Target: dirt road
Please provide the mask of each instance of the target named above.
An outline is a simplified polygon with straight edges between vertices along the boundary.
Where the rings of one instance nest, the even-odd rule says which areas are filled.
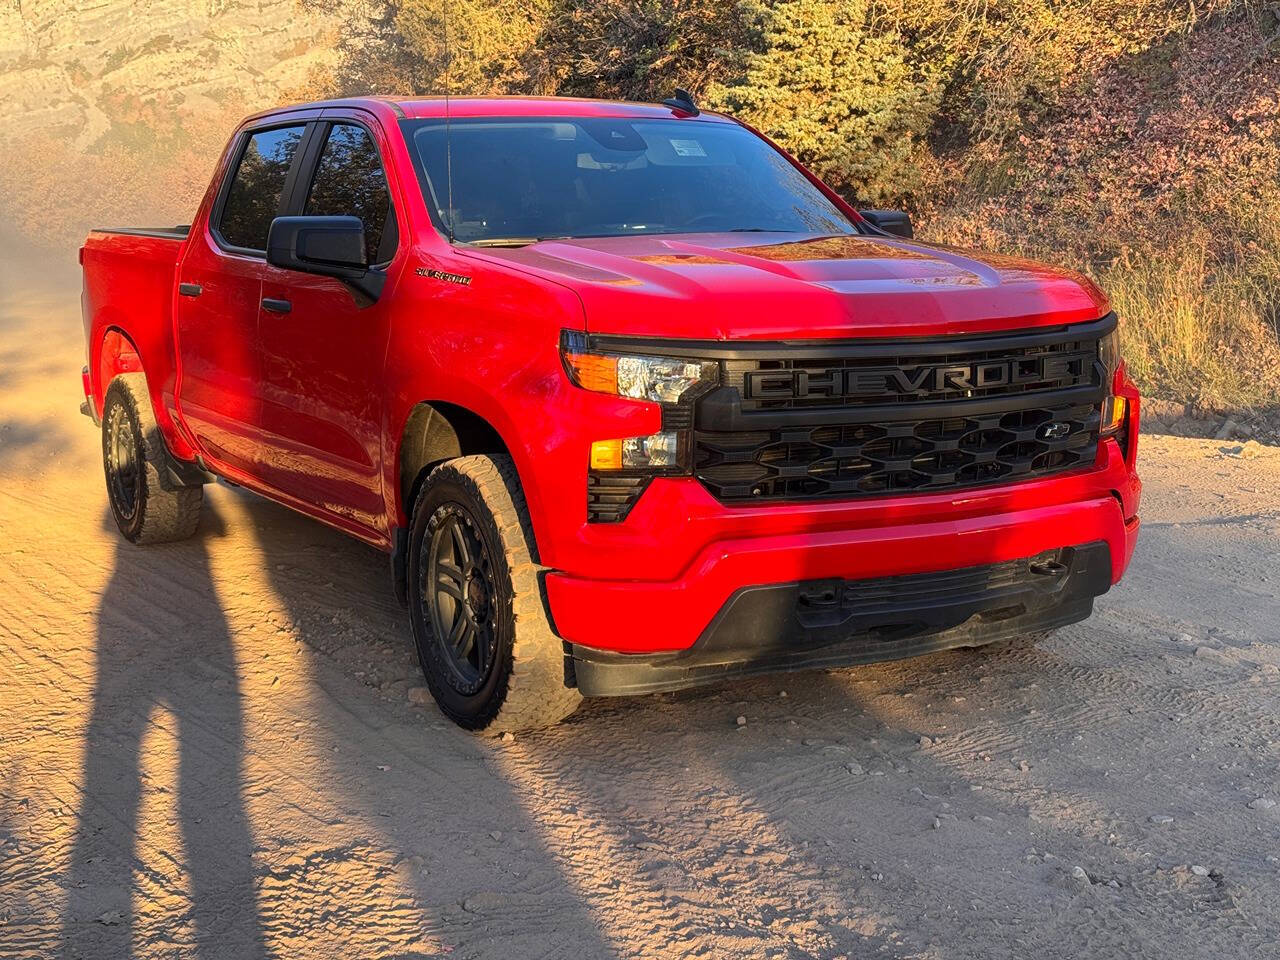
[[[505,744],[471,738],[405,695],[420,682],[403,616],[391,595],[383,556],[242,491],[211,487],[203,530],[187,544],[139,550],[122,542],[107,517],[95,429],[76,413],[81,352],[76,282],[42,283],[43,269],[7,269],[0,287],[0,957],[400,958],[791,957],[1261,957],[1280,950],[1280,724],[1280,449],[1171,438],[1145,440],[1145,527],[1130,579],[1100,602],[1096,616],[1025,654],[950,653],[912,662],[737,683],[686,694],[590,703],[567,725]]]

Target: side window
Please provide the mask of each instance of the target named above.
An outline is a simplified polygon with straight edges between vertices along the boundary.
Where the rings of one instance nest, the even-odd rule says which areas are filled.
[[[251,136],[242,154],[226,197],[218,227],[224,240],[233,246],[265,251],[270,224],[279,212],[283,190],[289,170],[305,129],[303,125],[261,131]]]
[[[374,264],[388,261],[394,253],[396,239],[394,225],[388,230],[390,199],[376,144],[366,130],[353,124],[336,123],[332,126],[317,164],[304,209],[305,215],[354,216],[363,220],[368,262]]]

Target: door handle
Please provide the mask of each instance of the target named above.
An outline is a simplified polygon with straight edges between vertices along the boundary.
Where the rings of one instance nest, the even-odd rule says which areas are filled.
[[[190,297],[197,297],[201,295],[203,289],[201,284],[184,282],[178,285],[178,291],[180,295]]]
[[[261,302],[262,307],[269,311],[282,314],[291,312],[291,302],[285,299],[263,298]]]

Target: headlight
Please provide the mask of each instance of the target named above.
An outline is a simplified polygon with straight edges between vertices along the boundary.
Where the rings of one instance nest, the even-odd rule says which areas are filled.
[[[1118,329],[1110,331],[1099,343],[1099,356],[1104,369],[1105,384],[1108,395],[1103,401],[1101,413],[1101,431],[1103,436],[1110,436],[1118,433],[1124,425],[1127,414],[1127,401],[1122,397],[1113,395],[1116,375],[1122,360],[1120,350]]]
[[[586,352],[585,338],[578,335],[565,335],[561,350],[566,372],[572,382],[585,389],[623,397],[668,404],[678,403],[690,389],[700,384],[713,383],[718,379],[718,364],[713,361],[641,355],[616,355]]]

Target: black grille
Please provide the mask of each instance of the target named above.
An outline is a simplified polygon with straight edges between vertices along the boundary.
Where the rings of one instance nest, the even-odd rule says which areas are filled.
[[[988,415],[878,424],[854,424],[721,433],[700,431],[695,434],[695,474],[716,497],[724,501],[847,497],[963,487],[1040,476],[1092,463],[1096,455],[1100,417],[1098,407],[1090,406],[1042,407]],[[1048,436],[1068,428],[1064,437]]]
[[[738,390],[744,410],[787,409],[877,404],[901,405],[1046,392],[1090,384],[1098,354],[1097,337],[1081,337],[1054,342],[947,353],[879,352],[873,357],[806,357],[801,355],[783,359],[733,359],[725,362],[725,384]]]
[[[589,522],[619,522],[625,519],[651,478],[640,476],[632,476],[591,471],[588,475],[587,511]]]

